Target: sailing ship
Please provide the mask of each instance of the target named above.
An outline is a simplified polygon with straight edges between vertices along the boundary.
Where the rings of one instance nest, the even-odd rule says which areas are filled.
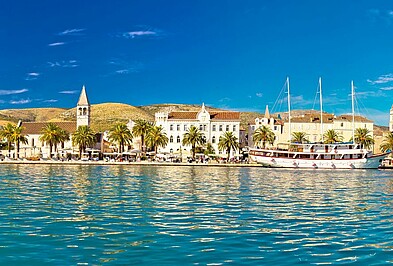
[[[352,108],[352,138],[353,142],[349,143],[337,143],[329,144],[323,143],[323,138],[321,143],[304,143],[306,144],[292,143],[279,144],[275,148],[250,148],[249,153],[250,160],[267,167],[288,168],[301,168],[324,169],[375,169],[379,167],[382,161],[387,155],[387,153],[375,155],[366,149],[360,144],[355,143],[354,130],[354,89],[353,82],[351,82]],[[289,80],[287,77],[288,109],[289,139],[291,139],[291,118]],[[321,110],[321,117],[320,121],[323,123],[322,114],[322,94],[321,79],[319,79],[320,106]],[[321,137],[323,135],[323,127],[321,123]]]

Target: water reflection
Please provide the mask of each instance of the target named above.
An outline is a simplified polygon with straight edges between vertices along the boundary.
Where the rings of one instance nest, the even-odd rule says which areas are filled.
[[[32,167],[23,165],[5,165],[0,170],[0,228],[3,234],[1,263],[21,263],[26,256],[33,265],[35,260],[58,264],[103,264],[107,263],[126,264],[258,264],[287,264],[303,262],[314,264],[352,262],[371,263],[386,263],[392,255],[393,226],[392,219],[393,182],[392,173],[380,171],[305,171],[282,169],[198,167],[101,166],[70,166],[42,165]]]

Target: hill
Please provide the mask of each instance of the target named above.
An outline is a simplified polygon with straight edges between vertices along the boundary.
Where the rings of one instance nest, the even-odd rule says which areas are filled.
[[[93,130],[101,132],[107,130],[117,122],[122,122],[126,123],[130,120],[142,119],[150,121],[154,121],[154,113],[159,112],[184,111],[199,111],[202,105],[174,104],[157,104],[137,107],[126,104],[117,103],[92,104],[91,123]],[[61,108],[28,108],[26,109],[10,109],[0,110],[0,125],[10,122],[16,123],[20,120],[27,122],[64,121],[76,121],[76,108],[69,109]],[[247,130],[249,124],[254,123],[255,118],[259,117],[263,117],[263,113],[253,112],[240,112],[241,124],[241,128]],[[382,136],[383,132],[387,132],[389,128],[375,125],[374,128],[374,135],[378,136]],[[300,111],[293,111],[294,116],[312,112],[320,113],[312,110]],[[213,108],[206,106],[207,111],[226,111],[223,109]],[[286,117],[286,113],[280,113],[282,118]],[[279,114],[271,114],[276,117]]]
[[[48,121],[61,114],[68,109],[62,108],[28,108],[26,109],[8,109],[0,110],[0,125],[3,125],[9,122],[17,123],[20,120],[27,122],[41,122]]]
[[[95,104],[91,106],[91,126],[93,130],[99,132],[107,130],[113,125],[118,122],[122,122],[126,123],[130,120],[142,119],[150,121],[154,121],[154,115],[152,115],[140,108],[125,104],[117,103],[104,103],[100,104]],[[76,121],[76,108],[72,108],[64,112],[55,118],[51,119],[50,121]]]

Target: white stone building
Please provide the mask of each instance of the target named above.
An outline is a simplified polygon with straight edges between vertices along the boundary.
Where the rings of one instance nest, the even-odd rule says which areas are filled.
[[[207,143],[210,143],[214,149],[216,154],[225,154],[226,151],[219,151],[218,144],[220,136],[225,132],[232,132],[239,140],[240,134],[240,112],[224,111],[207,111],[203,103],[200,112],[193,111],[165,112],[159,112],[155,114],[155,124],[158,126],[162,126],[169,140],[167,146],[159,148],[159,152],[176,153],[182,153],[184,158],[184,154],[190,154],[191,146],[182,146],[183,135],[184,135],[193,124],[195,126],[205,135]],[[240,151],[231,151],[232,156]]]
[[[353,128],[352,115],[341,115],[336,117],[332,114],[323,113],[323,123],[321,123],[321,118],[319,112],[313,111],[305,111],[302,115],[291,116],[291,120],[290,131],[289,128],[289,123],[287,118],[281,119],[271,117],[266,106],[265,117],[255,119],[255,124],[249,125],[249,134],[248,138],[250,147],[253,147],[252,136],[256,129],[264,124],[272,130],[275,135],[275,141],[273,146],[275,146],[279,143],[288,143],[290,140],[290,134],[294,132],[305,132],[310,142],[318,142],[322,141],[322,135],[328,130],[334,130],[343,136],[343,142],[348,142],[352,139],[353,129],[360,128],[366,128],[370,131],[370,135],[373,136],[373,121],[372,121],[360,116],[355,116],[355,122]]]

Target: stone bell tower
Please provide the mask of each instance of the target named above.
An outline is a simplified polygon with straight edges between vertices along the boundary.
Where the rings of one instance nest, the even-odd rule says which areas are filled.
[[[85,86],[83,86],[82,89],[77,106],[77,128],[83,125],[90,126],[90,113],[91,107],[86,94]]]

